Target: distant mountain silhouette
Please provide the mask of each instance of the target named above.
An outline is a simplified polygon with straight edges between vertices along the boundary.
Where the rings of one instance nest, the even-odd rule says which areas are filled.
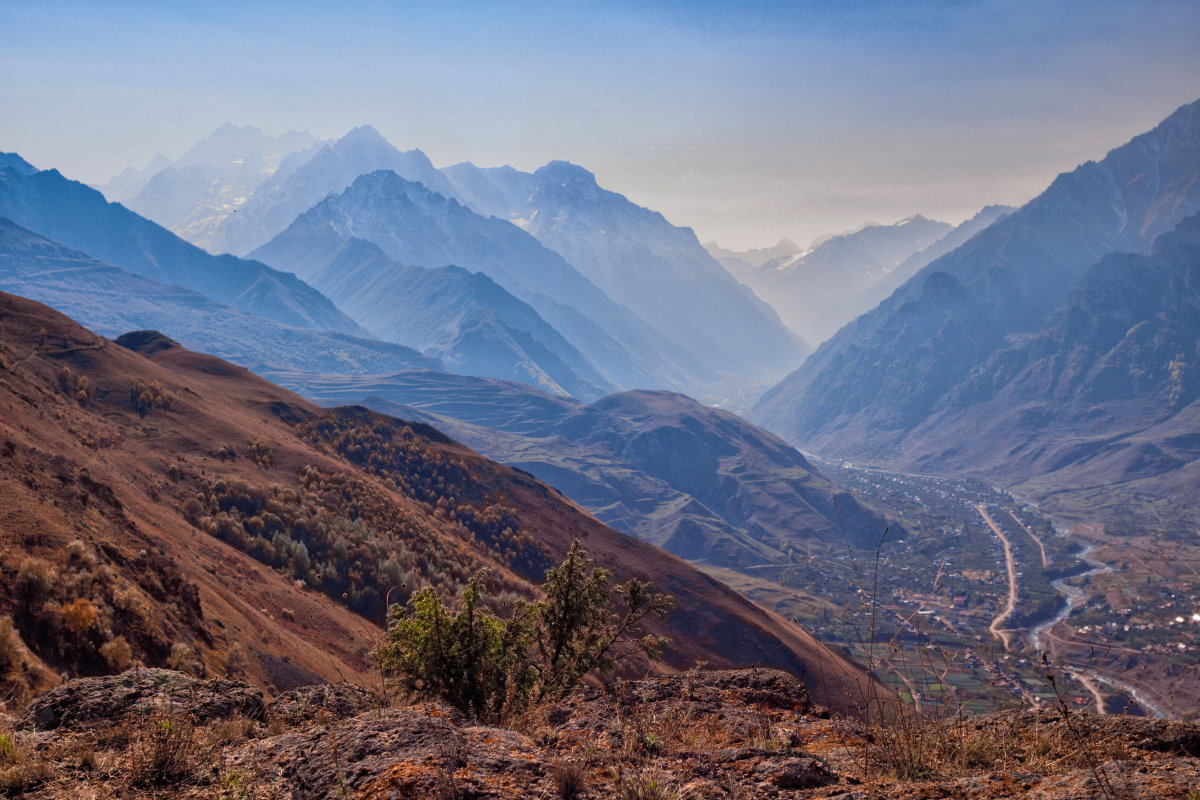
[[[108,203],[100,193],[53,170],[36,172],[0,165],[0,215],[66,246],[143,277],[192,289],[242,311],[292,326],[327,330],[364,337],[367,333],[337,309],[330,300],[292,274],[274,270],[261,263],[228,256],[214,256],[190,244],[164,228],[115,203]]]
[[[321,145],[310,134],[291,131],[277,137],[268,136],[253,126],[237,127],[226,123],[195,145],[177,161],[163,165],[134,192],[117,193],[120,187],[102,188],[109,199],[121,202],[132,210],[166,227],[193,244],[211,250],[216,232],[229,216],[236,213],[259,185],[276,173],[285,157],[294,154],[311,156]]]
[[[0,289],[42,302],[74,318],[98,334],[114,337],[131,330],[156,329],[189,347],[207,351],[250,368],[274,367],[348,373],[390,373],[412,368],[442,369],[441,362],[407,347],[325,331],[292,327],[238,311],[194,291],[136,275],[64,246],[0,217]]]
[[[811,349],[781,323],[774,310],[741,284],[703,248],[690,228],[673,226],[660,213],[638,206],[619,194],[600,187],[590,171],[568,162],[552,161],[531,174],[509,168],[481,169],[466,163],[444,169],[460,198],[478,212],[512,221],[569,262],[616,301],[635,311],[650,325],[718,371],[754,380],[771,379],[797,365]]]
[[[403,264],[430,267],[453,265],[483,273],[529,306],[602,373],[600,381],[623,387],[650,385],[684,388],[713,379],[715,375],[693,357],[645,324],[637,315],[613,301],[562,258],[516,226],[500,219],[483,217],[458,202],[387,170],[359,176],[345,192],[327,197],[252,255],[280,268],[315,277],[350,237],[372,242],[390,258]],[[391,301],[400,309],[410,302],[399,296]],[[338,280],[331,274],[325,282]]]
[[[304,235],[294,230],[287,257],[280,257],[303,274],[379,339],[410,345],[440,359],[452,372],[520,381],[556,394],[564,394],[592,400],[616,389],[598,369],[535,311],[484,274],[450,266],[431,268],[404,265],[390,258],[374,243],[348,236],[331,236],[327,228]]]
[[[844,324],[870,307],[860,307],[850,299],[884,279],[908,258],[934,244],[953,230],[951,225],[916,215],[891,225],[868,225],[855,232],[831,237],[808,251],[766,261],[743,279],[762,297],[776,308],[785,322],[807,339],[818,343],[826,339]]]
[[[218,226],[208,247],[212,252],[228,252],[243,255],[263,245],[286,228],[299,216],[329,195],[342,192],[362,174],[388,169],[412,181],[423,183],[432,190],[450,196],[450,185],[424,153],[416,149],[402,152],[385,140],[374,128],[365,125],[354,129],[338,140],[325,144],[314,153],[305,151],[285,160],[279,170],[257,187],[253,194]]]

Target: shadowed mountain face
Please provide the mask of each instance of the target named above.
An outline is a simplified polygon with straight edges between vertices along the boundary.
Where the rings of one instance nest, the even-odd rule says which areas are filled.
[[[422,418],[494,459],[524,469],[559,489],[607,523],[686,558],[735,567],[787,563],[794,553],[845,547],[847,537],[855,547],[874,547],[888,522],[831,485],[794,448],[731,413],[707,407],[676,393],[639,391],[616,394],[589,405],[550,396],[514,384],[419,371],[394,376],[357,378],[271,373],[273,379],[325,404],[360,402],[378,410]],[[891,536],[903,536],[894,525]]]
[[[911,255],[880,279],[863,289],[859,290],[836,302],[843,324],[850,322],[858,316],[876,307],[928,264],[959,247],[992,224],[1015,210],[1011,206],[993,205],[984,208],[972,218],[962,223],[932,245]],[[838,329],[832,329],[827,334],[832,335]]]
[[[813,641],[803,629],[758,607],[664,551],[612,530],[528,475],[489,461],[424,425],[392,419],[358,408],[324,410],[235,366],[148,334],[122,339],[128,348],[98,337],[42,304],[0,293],[0,402],[5,421],[0,490],[7,522],[0,531],[0,565],[8,575],[33,556],[45,562],[42,579],[16,596],[16,581],[0,581],[0,606],[14,608],[17,627],[37,658],[58,672],[84,673],[97,667],[106,636],[124,635],[134,657],[150,665],[163,664],[178,641],[190,644],[203,671],[227,675],[233,663],[256,684],[277,687],[349,676],[362,681],[387,588],[400,585],[393,602],[427,584],[449,593],[484,567],[490,589],[522,598],[576,539],[618,579],[637,574],[676,596],[680,610],[652,629],[671,638],[670,669],[697,663],[776,665],[807,677],[819,702],[849,708],[866,682],[862,672]],[[99,623],[80,635],[68,636],[60,615],[46,615],[47,602],[67,601],[57,574],[71,575],[91,557],[98,568],[70,591],[83,592]]]
[[[752,418],[787,438],[823,454],[886,463],[902,463],[908,458],[906,437],[946,406],[959,386],[1017,335],[1038,332],[1052,313],[1063,304],[1087,268],[1107,253],[1118,251],[1146,253],[1154,239],[1200,208],[1200,102],[1183,107],[1152,131],[1115,150],[1099,163],[1090,162],[1060,176],[1042,195],[923,269],[876,309],[850,323],[816,352],[804,365],[765,395],[750,413]]]
[[[325,331],[292,327],[238,311],[199,293],[133,274],[61,245],[0,217],[0,289],[48,304],[104,336],[116,336],[129,330],[156,329],[191,348],[202,349],[250,368],[273,367],[357,373],[393,372],[413,368],[441,368],[440,362],[407,347]]]
[[[1183,517],[1190,526],[1200,521],[1194,490],[1200,483],[1200,267],[1200,216],[1191,216],[1157,240],[1150,255],[1111,254],[1085,272],[1067,305],[1056,313],[1041,332],[995,354],[947,395],[938,411],[907,437],[903,449],[908,464],[918,469],[949,468],[998,477],[1046,500],[1044,506],[1066,516],[1103,513],[1126,524],[1149,525]]]
[[[391,259],[407,265],[439,267],[451,264],[483,273],[524,302],[601,372],[604,380],[620,386],[644,385],[682,387],[710,382],[715,375],[694,358],[643,323],[634,313],[614,302],[557,254],[517,227],[503,220],[483,217],[451,199],[387,170],[360,176],[343,194],[328,197],[295,220],[284,232],[254,253],[255,257],[306,276],[316,276],[351,237],[372,242]],[[390,301],[403,308],[407,301],[389,296]]]
[[[141,276],[195,290],[239,310],[291,326],[327,330],[358,336],[367,334],[334,306],[331,301],[290,273],[279,272],[260,263],[227,256],[213,256],[120,205],[108,203],[99,192],[63,177],[55,170],[35,172],[0,165],[0,215],[64,245]]]
[[[453,372],[518,381],[555,393],[593,400],[616,388],[588,360],[530,307],[514,297],[486,275],[450,266],[433,269],[404,265],[387,257],[376,244],[351,237],[333,239],[322,235],[308,252],[291,262],[304,270],[310,281],[375,335],[386,341],[410,344],[439,359]],[[314,273],[308,268],[323,263]]]
[[[464,163],[444,170],[461,199],[477,211],[514,222],[567,260],[616,301],[637,312],[647,323],[719,371],[760,380],[794,367],[810,351],[807,345],[784,327],[773,310],[740,284],[701,246],[691,229],[671,225],[661,214],[636,205],[623,196],[599,187],[590,171],[556,160],[529,174],[508,168],[482,169]]]

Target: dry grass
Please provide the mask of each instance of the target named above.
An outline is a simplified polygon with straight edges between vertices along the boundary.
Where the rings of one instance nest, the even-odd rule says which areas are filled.
[[[612,774],[614,789],[614,796],[620,800],[681,800],[682,796],[681,789],[662,773],[647,770],[629,771],[619,766]]]
[[[55,774],[50,764],[38,756],[35,751],[24,742],[20,733],[7,729],[0,729],[0,794],[13,796],[22,794],[50,780]]]
[[[1096,769],[1098,765],[1111,760],[1125,760],[1135,757],[1127,741],[1118,736],[1072,726],[1069,718],[1048,722],[1032,722],[1030,716],[1013,713],[978,720],[966,717],[939,720],[907,712],[888,722],[864,726],[859,732],[865,743],[865,773],[869,776],[885,775],[903,779],[957,778],[977,774],[1012,770],[1046,775],[1076,769]]]
[[[558,797],[562,800],[578,800],[586,790],[588,784],[586,772],[577,764],[567,763],[558,763],[552,769],[551,775]]]
[[[138,787],[156,787],[169,786],[192,781],[198,776],[201,766],[211,762],[212,749],[198,736],[194,723],[180,715],[163,713],[153,715],[136,725],[130,739],[128,773],[129,784]]]

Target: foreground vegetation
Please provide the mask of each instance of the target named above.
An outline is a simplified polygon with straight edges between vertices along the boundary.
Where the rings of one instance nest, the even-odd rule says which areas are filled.
[[[192,679],[160,669],[69,683],[39,701],[19,720],[0,721],[0,794],[32,798],[221,798],[229,800],[406,797],[418,799],[543,797],[639,800],[717,800],[760,797],[989,798],[1037,797],[1043,800],[1192,800],[1200,773],[1200,727],[1182,724],[1045,712],[1013,713],[942,721],[911,718],[882,724],[833,718],[810,704],[804,684],[774,670],[692,671],[677,676],[577,687],[554,700],[533,705],[506,727],[486,726],[443,703],[398,696],[390,705],[371,692],[345,685],[307,687],[265,702],[249,686]],[[113,697],[130,701],[116,712]]]
[[[655,592],[650,584],[634,577],[610,589],[608,571],[598,567],[575,540],[562,563],[548,570],[537,601],[518,603],[505,619],[483,606],[480,575],[471,578],[459,594],[456,611],[440,600],[430,586],[413,595],[406,606],[394,606],[389,613],[389,629],[375,655],[384,674],[398,677],[409,690],[440,698],[469,714],[493,721],[509,719],[533,706],[559,699],[593,671],[607,674],[635,652],[653,659],[660,655],[668,640],[645,631],[641,623],[645,617],[665,617],[676,606],[672,596]]]

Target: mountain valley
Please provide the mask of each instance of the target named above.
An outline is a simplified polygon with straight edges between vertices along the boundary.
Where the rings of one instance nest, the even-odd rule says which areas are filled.
[[[45,306],[3,294],[2,384],[6,424],[3,490],[6,497],[2,558],[7,579],[1,601],[26,643],[29,674],[103,673],[112,640],[124,641],[126,662],[187,664],[198,673],[228,674],[233,667],[258,685],[284,689],[316,679],[367,681],[367,659],[389,586],[406,595],[429,583],[447,594],[485,566],[493,589],[520,598],[575,538],[620,576],[634,571],[672,593],[680,605],[662,630],[674,640],[669,662],[681,669],[695,662],[772,664],[822,679],[813,689],[831,705],[853,702],[866,675],[822,647],[797,626],[758,607],[672,556],[606,527],[530,476],[488,461],[431,429],[348,407],[327,412],[224,361],[185,350],[159,334],[128,335],[116,343],[97,337]],[[68,601],[89,610],[84,624],[58,609]],[[16,691],[30,691],[27,679],[10,676]]]

